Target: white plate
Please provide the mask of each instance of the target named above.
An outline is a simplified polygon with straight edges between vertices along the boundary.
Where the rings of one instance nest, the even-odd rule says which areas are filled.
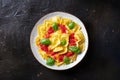
[[[75,66],[76,65],[82,60],[86,53],[88,48],[88,35],[84,25],[81,20],[74,16],[68,13],[62,12],[54,12],[50,13],[41,18],[35,25],[31,33],[30,38],[30,43],[31,49],[35,58],[37,59],[39,63],[40,63],[46,67],[50,69],[57,70],[64,70],[69,69]],[[38,52],[38,49],[36,45],[35,44],[35,38],[37,35],[37,26],[36,25],[43,23],[44,20],[47,19],[48,19],[52,17],[58,15],[60,15],[58,16],[69,18],[78,24],[79,24],[82,29],[81,29],[85,37],[85,50],[77,56],[76,62],[75,60],[74,62],[67,65],[55,66],[57,65],[51,66],[46,65],[46,62],[41,56]]]

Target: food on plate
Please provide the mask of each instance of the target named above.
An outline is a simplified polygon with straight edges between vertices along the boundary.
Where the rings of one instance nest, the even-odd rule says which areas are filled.
[[[44,20],[45,21],[41,24],[38,24],[37,27],[37,35],[35,39],[35,43],[38,48],[38,52],[42,57],[42,58],[46,60],[46,64],[50,66],[55,65],[59,66],[65,64],[66,64],[66,65],[71,63],[75,61],[78,55],[83,51],[84,51],[85,43],[85,41],[84,34],[82,33],[80,25],[79,25],[74,21],[68,18],[57,16],[53,16],[55,17],[52,17],[48,19]]]

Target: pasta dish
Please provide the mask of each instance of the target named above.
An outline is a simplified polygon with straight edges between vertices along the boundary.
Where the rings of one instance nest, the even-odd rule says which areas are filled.
[[[80,25],[79,25],[74,21],[68,18],[63,17],[59,16],[54,16],[48,19],[44,20],[42,24],[38,24],[37,27],[37,35],[35,39],[35,43],[38,48],[38,52],[41,56],[42,58],[46,60],[46,64],[50,66],[54,65],[61,66],[59,65],[64,65],[65,63],[65,65],[69,64],[73,62],[77,59],[77,55],[79,55],[83,50],[84,52],[85,42],[84,34],[82,33]]]

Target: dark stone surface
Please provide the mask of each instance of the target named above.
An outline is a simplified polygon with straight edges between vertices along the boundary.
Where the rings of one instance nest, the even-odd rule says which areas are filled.
[[[101,0],[69,0],[0,0],[0,80],[120,80],[120,48],[120,8],[120,4],[119,0],[107,0],[109,1]],[[75,67],[69,70],[65,71],[56,71],[50,70],[44,67],[40,64],[37,61],[34,57],[31,51],[29,42],[30,34],[31,31],[33,27],[37,21],[39,19],[46,14],[55,11],[64,11],[72,14],[76,16],[81,19],[84,23],[88,32],[90,42],[89,47],[87,54],[81,63],[80,63]]]

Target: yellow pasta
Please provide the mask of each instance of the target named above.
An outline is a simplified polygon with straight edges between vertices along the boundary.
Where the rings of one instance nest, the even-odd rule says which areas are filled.
[[[60,47],[53,48],[55,49],[52,51],[57,52],[64,50],[63,49],[63,47],[60,46]]]
[[[63,47],[63,50],[58,53],[60,54],[64,54],[68,51],[67,47]]]
[[[77,30],[75,34],[75,37],[79,43],[80,44],[84,43],[84,39],[85,41],[83,33],[81,31]]]
[[[51,45],[49,47],[50,49],[54,49],[56,47],[60,44],[60,39],[59,39],[61,35],[60,36],[60,31],[56,31],[54,34],[53,32],[51,38],[50,36]]]
[[[36,46],[38,47],[38,52],[41,56],[42,58],[46,60],[46,64],[52,66],[50,65],[54,65],[54,64],[58,66],[65,64],[69,64],[75,61],[77,57],[77,55],[83,51],[84,51],[85,44],[84,46],[85,39],[83,34],[81,30],[80,31],[80,26],[76,23],[70,19],[69,18],[65,18],[58,16],[54,16],[49,19],[44,20],[42,24],[38,24],[37,27],[37,34],[38,34],[35,39]]]
[[[68,24],[71,20],[67,18],[61,18],[60,23],[64,25]]]
[[[77,54],[74,54],[74,55],[70,57],[71,61],[72,62],[76,60],[77,56]]]
[[[47,59],[48,55],[46,54],[47,53],[42,50],[40,48],[38,51],[43,58],[46,59]]]

